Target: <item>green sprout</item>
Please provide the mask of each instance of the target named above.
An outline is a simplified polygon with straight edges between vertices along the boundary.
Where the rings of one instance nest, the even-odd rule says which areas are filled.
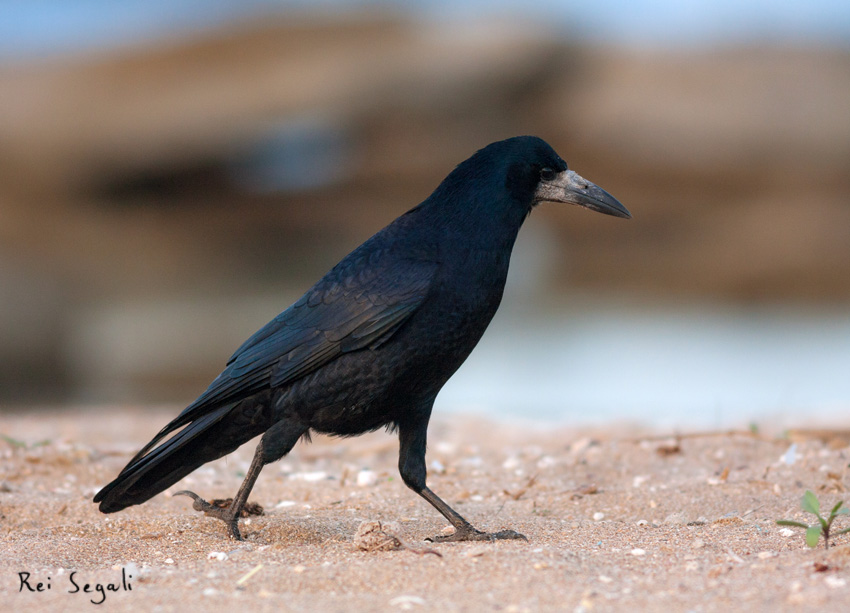
[[[818,522],[811,525],[791,520],[777,520],[777,525],[798,527],[806,530],[806,544],[811,548],[815,548],[821,536],[824,538],[825,548],[829,549],[829,539],[833,521],[840,515],[850,514],[850,509],[842,507],[843,501],[839,500],[830,511],[828,517],[824,518],[820,513],[820,502],[812,491],[807,490],[801,500],[801,506],[803,510],[816,516]],[[850,532],[850,527],[832,534],[836,536]]]
[[[50,444],[50,440],[44,440],[29,444],[22,440],[17,439],[5,434],[0,433],[0,438],[14,448],[23,449],[32,449]]]

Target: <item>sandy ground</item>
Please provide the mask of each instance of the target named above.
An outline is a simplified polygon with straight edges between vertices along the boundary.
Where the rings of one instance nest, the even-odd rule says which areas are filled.
[[[795,452],[784,457],[792,441],[778,433],[688,433],[677,437],[620,425],[595,429],[539,429],[453,416],[437,417],[430,430],[429,485],[481,530],[517,529],[529,541],[430,544],[423,539],[442,532],[446,523],[430,506],[404,487],[396,471],[397,440],[382,432],[348,440],[317,438],[263,471],[252,497],[267,513],[243,522],[244,543],[226,539],[223,523],[192,512],[189,498],[160,495],[145,504],[108,517],[99,513],[90,499],[177,410],[117,407],[107,411],[41,412],[0,416],[0,447],[0,505],[3,554],[0,558],[0,611],[92,610],[95,601],[112,611],[291,611],[510,611],[841,611],[850,608],[850,535],[837,537],[832,548],[807,549],[801,532],[775,526],[776,518],[805,519],[798,502],[807,488],[831,505],[845,494],[850,451],[845,433],[794,435]],[[212,498],[235,494],[254,447],[248,444],[230,457],[201,468],[179,484]],[[364,521],[381,521],[409,547],[391,550],[359,550],[356,532]]]

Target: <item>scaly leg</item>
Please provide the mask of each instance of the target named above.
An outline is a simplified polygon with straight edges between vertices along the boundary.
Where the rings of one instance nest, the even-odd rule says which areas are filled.
[[[507,539],[515,539],[528,540],[525,536],[513,530],[504,530],[493,533],[479,531],[426,486],[426,466],[425,459],[428,418],[431,414],[429,410],[424,412],[425,417],[414,420],[413,423],[399,423],[400,452],[399,459],[399,471],[405,484],[436,508],[455,528],[455,532],[445,536],[435,536],[428,540],[435,542],[464,541],[489,541]]]
[[[208,502],[193,492],[187,490],[177,491],[174,495],[185,495],[193,498],[193,509],[204,513],[208,516],[217,518],[225,522],[230,537],[235,540],[243,540],[238,527],[238,520],[241,516],[248,497],[264,465],[262,447],[263,447],[262,439],[257,448],[249,470],[236,495],[229,505],[219,507],[218,501]]]
[[[262,437],[257,447],[251,464],[246,476],[233,500],[228,504],[223,504],[219,501],[208,502],[193,492],[184,489],[173,495],[185,495],[193,498],[193,509],[204,513],[208,516],[218,518],[226,523],[229,536],[235,540],[243,540],[238,527],[238,521],[246,507],[248,497],[264,465],[279,459],[288,453],[308,428],[297,422],[285,419],[275,423]]]

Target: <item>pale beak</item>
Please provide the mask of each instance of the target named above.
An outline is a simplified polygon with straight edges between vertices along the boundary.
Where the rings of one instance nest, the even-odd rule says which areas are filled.
[[[631,218],[629,211],[614,197],[598,186],[584,179],[573,171],[567,170],[561,172],[553,179],[549,181],[541,180],[535,193],[534,203],[545,202],[558,202],[578,205],[605,214],[623,218]]]

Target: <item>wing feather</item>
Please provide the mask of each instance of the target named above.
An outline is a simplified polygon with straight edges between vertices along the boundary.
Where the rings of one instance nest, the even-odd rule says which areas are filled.
[[[225,369],[196,401],[187,407],[175,421],[184,424],[217,407],[248,396],[271,386],[283,386],[314,371],[343,353],[379,346],[397,331],[425,300],[438,265],[435,261],[401,259],[389,249],[365,252],[360,258],[357,250],[339,264],[294,304],[249,338],[230,358]]]

